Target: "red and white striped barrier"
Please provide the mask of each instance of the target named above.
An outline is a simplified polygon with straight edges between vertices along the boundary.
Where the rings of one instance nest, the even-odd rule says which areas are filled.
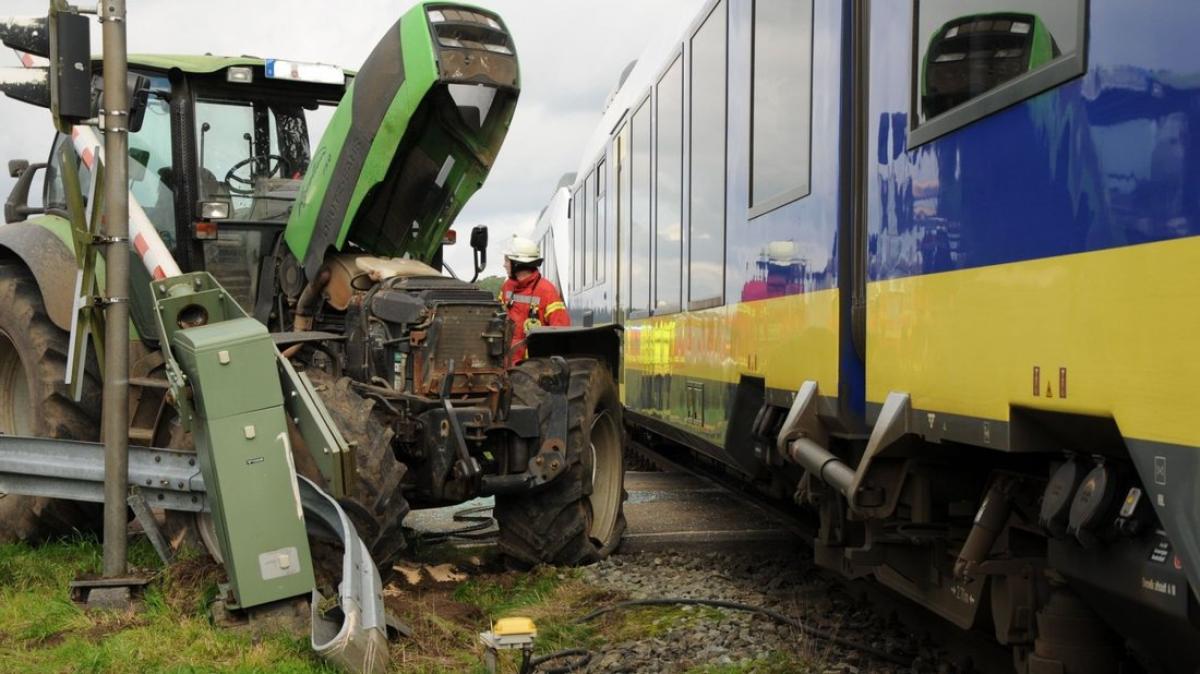
[[[132,192],[128,193],[130,236],[132,247],[154,280],[181,275],[182,271],[161,238],[153,224]],[[71,134],[73,147],[85,166],[95,175],[95,166],[97,161],[104,162],[102,139],[93,127],[87,126],[73,126]],[[36,62],[31,54],[16,52],[24,67],[33,68]]]

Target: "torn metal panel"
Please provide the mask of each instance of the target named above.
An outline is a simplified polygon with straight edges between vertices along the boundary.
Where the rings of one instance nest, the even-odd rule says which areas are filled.
[[[338,536],[343,545],[344,551],[338,601],[341,612],[340,620],[320,610],[324,596],[314,588],[312,599],[312,647],[319,655],[345,670],[359,674],[371,674],[385,671],[389,660],[387,641],[386,611],[383,600],[381,579],[365,544],[360,540],[352,523],[336,501],[306,478],[299,476],[302,501],[311,526],[319,523]]]

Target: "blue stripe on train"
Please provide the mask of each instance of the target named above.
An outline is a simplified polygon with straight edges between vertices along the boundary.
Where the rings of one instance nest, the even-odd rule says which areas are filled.
[[[1162,53],[1129,53],[1119,38],[1121,31],[1150,31],[1164,28],[1137,25],[1151,19],[1116,6],[1093,7],[1089,71],[1084,76],[906,152],[909,94],[898,87],[873,106],[872,134],[874,143],[869,234],[869,278],[874,281],[1106,249],[1200,234],[1200,99],[1200,66],[1191,47],[1180,43]],[[1196,8],[1162,3],[1182,13],[1183,25],[1195,26]],[[885,37],[884,49],[904,46]]]

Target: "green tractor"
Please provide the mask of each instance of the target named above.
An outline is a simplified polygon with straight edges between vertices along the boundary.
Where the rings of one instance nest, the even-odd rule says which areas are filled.
[[[260,385],[264,355],[234,362],[233,379],[200,381],[206,327],[221,316],[265,324],[284,364],[311,382],[345,451],[307,444],[301,417],[287,414],[294,471],[335,494],[385,577],[406,544],[402,525],[408,509],[449,505],[493,495],[501,552],[520,563],[588,563],[610,554],[623,535],[622,420],[615,383],[617,339],[584,331],[531,337],[531,359],[513,364],[505,310],[493,295],[458,277],[442,263],[442,248],[456,239],[450,226],[470,196],[481,187],[506,134],[519,94],[519,69],[514,43],[501,18],[483,9],[434,2],[418,4],[392,26],[356,74],[325,65],[245,57],[129,56],[135,104],[129,138],[132,248],[145,264],[131,264],[130,445],[186,451],[226,440],[191,433],[193,408],[214,410]],[[100,431],[100,373],[93,356],[71,387],[66,384],[77,308],[77,227],[72,226],[72,194],[87,194],[94,170],[78,136],[59,133],[45,163],[9,162],[17,184],[7,202],[0,244],[0,433],[94,441]],[[36,538],[88,521],[85,507],[44,497],[11,495],[0,500],[0,524],[9,536]],[[223,529],[252,512],[187,515],[179,531],[196,531],[216,555]],[[237,308],[206,300],[174,305],[172,278],[186,278],[198,298],[218,292],[199,271],[212,276]],[[44,170],[43,207],[28,206],[33,176]],[[470,243],[485,260],[486,229],[475,228]]]

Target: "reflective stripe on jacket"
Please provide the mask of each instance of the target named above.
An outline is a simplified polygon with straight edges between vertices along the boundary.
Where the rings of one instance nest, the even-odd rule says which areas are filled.
[[[507,310],[509,319],[513,324],[513,363],[526,359],[527,350],[522,346],[516,346],[524,340],[529,330],[539,326],[570,326],[570,320],[566,307],[559,292],[551,282],[543,277],[537,271],[519,282],[510,278],[502,286],[499,298]]]

